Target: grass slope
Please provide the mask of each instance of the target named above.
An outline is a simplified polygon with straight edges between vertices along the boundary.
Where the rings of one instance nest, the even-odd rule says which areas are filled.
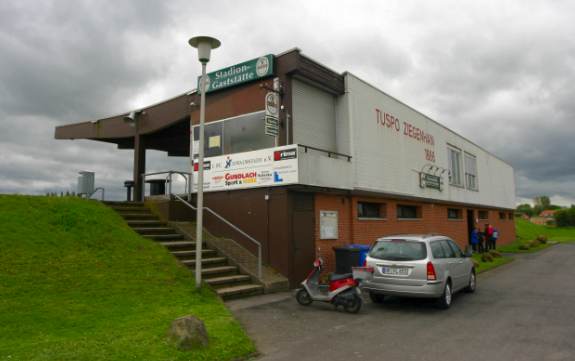
[[[575,227],[551,227],[534,224],[524,219],[516,218],[515,220],[516,232],[516,242],[498,247],[499,251],[507,253],[529,253],[538,251],[548,247],[555,242],[564,242],[575,241]],[[527,244],[538,237],[540,235],[545,235],[551,243],[541,244],[537,246],[529,248],[528,250],[521,250],[519,247],[524,244]]]
[[[115,212],[97,202],[70,198],[56,198],[0,195],[0,360],[230,360],[253,353],[255,348],[238,323],[214,294],[206,289],[195,291],[193,278],[190,272],[175,261],[162,246],[142,238],[130,230]],[[192,313],[204,320],[210,337],[211,346],[199,352],[180,352],[166,342],[165,337],[170,322],[175,318]]]

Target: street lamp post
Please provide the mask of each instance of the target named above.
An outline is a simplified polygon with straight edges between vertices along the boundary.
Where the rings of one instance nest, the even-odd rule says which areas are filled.
[[[210,59],[210,54],[211,50],[220,47],[220,41],[214,38],[206,36],[198,36],[190,39],[189,42],[190,46],[198,49],[198,56],[199,60],[202,65],[202,75],[200,83],[200,92],[201,96],[200,109],[199,143],[197,195],[196,226],[196,239],[195,272],[196,288],[201,288],[201,268],[203,233],[203,198],[204,154],[204,133],[205,111],[206,70],[206,66]],[[191,172],[193,175],[194,169],[193,156],[192,147],[190,147],[190,154]],[[190,126],[190,146],[193,141],[193,132]]]

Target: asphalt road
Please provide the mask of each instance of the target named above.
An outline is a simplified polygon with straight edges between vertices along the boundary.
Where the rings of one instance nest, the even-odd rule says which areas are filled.
[[[278,294],[231,302],[230,307],[255,341],[261,355],[257,360],[382,360],[469,360],[522,360],[575,360],[575,244],[565,244],[552,247],[539,253],[522,256],[512,263],[478,276],[478,291],[474,294],[457,294],[450,310],[444,311],[436,309],[432,303],[425,300],[401,299],[390,298],[382,305],[366,303],[358,315],[336,311],[329,305],[317,304],[307,307],[298,305],[290,294]]]

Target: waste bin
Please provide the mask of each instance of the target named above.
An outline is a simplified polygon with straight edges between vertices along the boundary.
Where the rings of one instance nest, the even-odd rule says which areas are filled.
[[[369,251],[370,247],[369,245],[357,244],[353,244],[349,246],[360,250],[360,256],[359,263],[356,265],[360,266],[363,266],[365,262],[367,255]]]
[[[359,265],[360,255],[360,249],[347,246],[349,247],[334,247],[333,249],[335,253],[336,263],[336,267],[335,274],[341,274],[352,273],[352,267],[355,267]]]

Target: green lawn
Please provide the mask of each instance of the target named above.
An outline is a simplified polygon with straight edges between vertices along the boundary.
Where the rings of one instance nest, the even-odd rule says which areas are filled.
[[[88,201],[75,198],[58,198],[0,195],[0,360],[107,360],[229,360],[243,357],[256,351],[254,345],[221,301],[208,288],[195,292],[192,274],[185,268],[179,265],[163,247],[142,238],[130,230],[115,212],[95,201]],[[171,320],[192,313],[204,320],[210,337],[210,346],[199,352],[179,352],[164,339]]]
[[[516,228],[516,241],[510,244],[498,247],[498,251],[506,253],[529,253],[538,251],[548,247],[557,242],[564,242],[575,241],[575,227],[553,227],[538,225],[532,223],[524,219],[516,218],[515,222]],[[549,242],[524,250],[520,249],[520,245],[528,244],[540,235],[543,235],[547,237]]]

